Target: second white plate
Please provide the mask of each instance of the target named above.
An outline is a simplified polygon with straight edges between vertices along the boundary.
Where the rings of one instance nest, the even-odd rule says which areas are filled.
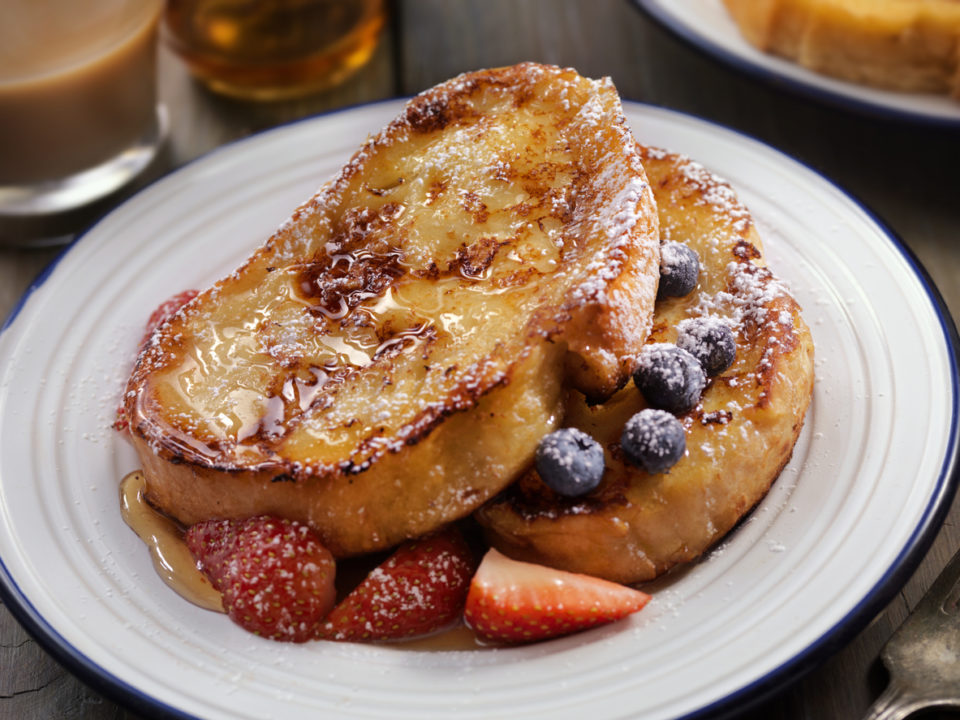
[[[789,466],[756,512],[704,561],[654,586],[651,606],[625,622],[554,642],[516,649],[438,653],[317,642],[297,647],[261,640],[179,598],[155,576],[145,548],[120,519],[116,485],[137,464],[135,455],[109,427],[145,318],[160,301],[185,288],[205,285],[229,271],[347,159],[360,142],[398,113],[400,102],[386,102],[293,124],[226,147],[168,176],[114,211],[74,245],[27,296],[0,336],[0,589],[8,606],[51,652],[88,681],[141,711],[205,718],[490,718],[673,717],[716,713],[795,674],[859,629],[904,581],[923,553],[953,492],[957,445],[957,374],[953,326],[932,289],[902,247],[867,213],[827,181],[765,145],[689,117],[632,103],[625,108],[639,140],[689,154],[731,181],[758,220],[772,267],[786,280],[803,306],[816,343],[817,388],[806,427]]]
[[[778,86],[812,98],[869,115],[890,118],[915,123],[960,129],[960,101],[945,95],[897,92],[866,86],[816,73],[788,60],[762,52],[751,45],[745,40],[724,7],[722,0],[632,0],[637,6],[679,37],[732,67]]]

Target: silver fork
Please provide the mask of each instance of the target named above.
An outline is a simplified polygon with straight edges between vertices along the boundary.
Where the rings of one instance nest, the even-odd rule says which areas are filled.
[[[960,709],[960,551],[950,561],[911,614],[889,640],[881,653],[881,658],[890,675],[889,684],[869,710],[863,720],[900,720],[919,710],[932,707]]]

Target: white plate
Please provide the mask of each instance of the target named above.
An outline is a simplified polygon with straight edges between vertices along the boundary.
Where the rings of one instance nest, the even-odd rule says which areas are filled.
[[[9,607],[49,650],[89,682],[142,711],[158,710],[206,718],[305,718],[309,717],[490,718],[674,717],[726,708],[797,674],[859,629],[905,580],[932,538],[954,488],[958,380],[953,358],[954,330],[934,291],[905,251],[866,212],[818,175],[764,145],[689,117],[636,104],[625,107],[638,139],[689,154],[731,180],[758,218],[773,267],[786,279],[804,307],[817,347],[815,398],[793,460],[757,512],[706,560],[658,585],[651,606],[629,620],[581,635],[525,648],[445,654],[317,642],[300,646],[263,641],[236,628],[225,617],[195,608],[166,588],[153,572],[146,549],[120,519],[117,486],[121,476],[138,465],[133,452],[109,426],[146,316],[159,302],[181,289],[203,285],[228,272],[401,106],[395,100],[292,124],[226,147],[166,177],[113,212],[72,246],[26,298],[0,338],[0,583]]]
[[[632,0],[636,5],[682,39],[733,67],[780,87],[784,87],[812,98],[871,115],[947,127],[960,128],[960,101],[945,95],[889,91],[837,79],[811,71],[792,62],[760,51],[746,41],[725,9],[721,0]]]

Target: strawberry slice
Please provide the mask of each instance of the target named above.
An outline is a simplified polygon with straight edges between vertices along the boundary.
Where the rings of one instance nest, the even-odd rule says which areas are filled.
[[[436,534],[409,542],[399,547],[390,557],[371,572],[329,615],[321,630],[322,637],[332,640],[359,642],[397,640],[436,632],[453,624],[462,613],[472,573],[476,565],[473,555],[460,533],[452,527]]]
[[[190,527],[184,538],[199,567],[222,594],[224,607],[229,617],[248,631],[274,640],[304,642],[315,638],[318,625],[335,604],[335,560],[310,528],[298,522],[262,516],[241,520],[210,520]]]
[[[572,573],[511,559],[491,548],[484,557],[472,581],[465,608],[466,621],[483,641],[498,643],[522,643],[538,641],[572,633],[620,619],[643,608],[651,598],[646,593],[615,583],[585,575]]]

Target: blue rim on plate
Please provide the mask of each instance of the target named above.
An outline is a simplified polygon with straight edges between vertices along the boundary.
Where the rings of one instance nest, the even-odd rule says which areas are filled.
[[[687,714],[686,718],[722,717],[744,710],[766,699],[789,683],[800,678],[842,647],[884,607],[914,572],[935,538],[960,483],[960,372],[958,366],[960,343],[956,326],[939,292],[918,259],[897,235],[858,199],[827,181],[854,205],[868,216],[880,234],[903,258],[924,290],[931,307],[939,322],[944,344],[949,356],[951,415],[948,443],[937,481],[919,522],[897,557],[874,586],[844,617],[801,652],[751,683],[712,703]],[[42,647],[74,674],[100,692],[136,712],[154,717],[183,719],[195,717],[172,707],[160,699],[145,693],[97,665],[58,633],[17,586],[2,558],[0,558],[0,596],[7,608]],[[27,299],[47,281],[56,265],[83,241],[86,233],[77,238],[34,282],[11,312],[0,333],[9,329]],[[739,131],[731,130],[737,135],[786,157],[784,153]],[[308,122],[325,115],[349,112],[349,108],[298,120],[288,124]],[[273,128],[230,144],[241,145],[279,128]],[[191,162],[201,161],[208,154]],[[799,165],[804,163],[788,158]]]
[[[934,495],[927,507],[922,520],[915,529],[909,541],[893,564],[871,590],[850,613],[802,653],[764,677],[715,703],[684,716],[682,720],[720,719],[731,717],[756,706],[805,676],[850,642],[896,595],[912,576],[937,536],[960,486],[960,364],[960,336],[951,314],[928,272],[910,248],[875,213],[849,192],[838,187],[854,203],[867,214],[909,264],[925,289],[931,304],[936,311],[949,353],[951,376],[951,404],[953,408],[949,443]]]
[[[634,6],[652,20],[693,49],[709,58],[719,60],[733,69],[775,88],[784,90],[807,98],[827,107],[838,108],[885,120],[909,124],[920,124],[946,130],[960,130],[960,101],[956,102],[958,108],[956,118],[930,114],[908,106],[901,108],[859,97],[829,88],[816,81],[820,76],[808,70],[813,77],[809,80],[792,77],[747,58],[728,51],[705,34],[685,23],[679,22],[663,6],[663,0],[629,0]],[[827,78],[831,81],[844,82],[835,78]],[[905,98],[910,96],[904,93],[898,93]]]

